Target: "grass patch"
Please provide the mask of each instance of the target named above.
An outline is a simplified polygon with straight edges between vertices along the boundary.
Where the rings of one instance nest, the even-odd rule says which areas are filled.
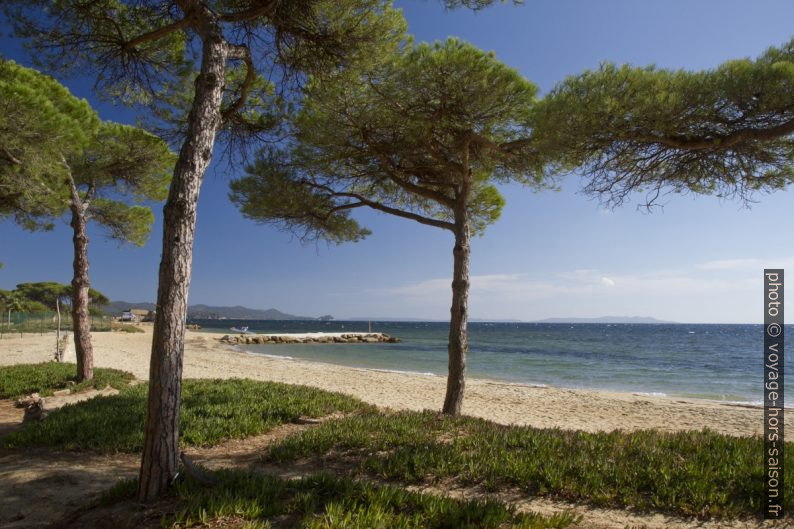
[[[115,322],[111,322],[110,330],[115,331],[129,333],[141,333],[146,332],[139,327],[135,326],[131,324],[127,324]]]
[[[94,368],[94,379],[76,384],[76,364],[50,362],[37,364],[22,364],[0,367],[0,398],[17,398],[36,392],[43,396],[52,395],[53,391],[68,388],[75,392],[90,388],[103,389],[109,385],[120,390],[127,387],[134,378],[132,374],[120,370],[103,368]]]
[[[341,453],[362,458],[359,471],[387,479],[410,483],[429,482],[453,478],[462,485],[480,485],[492,491],[516,486],[528,494],[582,502],[597,506],[662,511],[703,518],[747,515],[758,516],[764,494],[763,469],[763,442],[761,438],[737,438],[707,431],[671,433],[652,431],[597,433],[498,425],[481,419],[440,417],[434,413],[401,412],[392,414],[368,413],[328,422],[280,441],[270,448],[264,459],[280,462],[306,457]],[[784,494],[787,509],[794,509],[794,476],[788,477]],[[794,443],[786,452],[786,468],[794,469]]]
[[[301,416],[320,417],[336,412],[348,412],[373,409],[357,399],[339,394],[302,386],[238,379],[216,380],[188,380],[183,381],[180,423],[180,437],[182,444],[190,446],[213,446],[227,439],[246,437],[264,433],[279,425],[294,422]],[[0,441],[0,446],[12,447],[29,446],[48,446],[66,449],[80,450],[136,452],[142,450],[148,384],[142,384],[123,389],[118,395],[96,398],[66,406],[51,413],[44,421],[33,423],[8,435]]]
[[[162,519],[162,527],[178,528],[215,526],[214,522],[234,522],[232,526],[250,529],[268,529],[272,527],[311,529],[367,529],[378,528],[401,529],[562,529],[577,520],[570,512],[546,517],[532,513],[519,513],[512,507],[493,500],[463,501],[432,495],[409,492],[393,486],[377,486],[327,474],[320,474],[297,480],[285,480],[276,477],[239,471],[221,471],[214,474],[221,481],[217,487],[206,488],[190,480],[179,481],[174,490],[178,503],[176,514]],[[125,481],[106,495],[108,500],[134,497],[135,482]]]

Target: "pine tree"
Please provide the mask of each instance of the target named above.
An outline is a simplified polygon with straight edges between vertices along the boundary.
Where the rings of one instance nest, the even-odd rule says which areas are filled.
[[[472,234],[480,234],[499,217],[504,201],[495,184],[517,182],[539,189],[547,185],[530,140],[529,117],[535,101],[536,87],[489,54],[452,38],[446,42],[416,46],[374,68],[354,71],[308,86],[305,103],[295,122],[297,141],[288,148],[266,149],[245,177],[231,183],[231,197],[247,218],[286,227],[305,237],[323,237],[333,241],[356,240],[369,234],[349,214],[357,208],[365,207],[449,231],[454,239],[451,319],[448,348],[449,372],[443,412],[457,416],[462,408],[466,365],[470,246]]]
[[[94,221],[117,240],[142,246],[148,237],[154,218],[150,208],[134,202],[163,199],[167,190],[174,158],[167,146],[162,140],[138,128],[109,122],[102,122],[86,101],[77,98],[55,80],[11,61],[0,61],[0,98],[7,118],[0,127],[0,144],[4,156],[0,171],[0,216],[12,216],[23,226],[30,229],[50,228],[59,217],[68,216],[72,227],[74,252],[73,277],[70,290],[78,381],[93,379],[93,351],[90,338],[89,303],[90,294],[87,224]]]

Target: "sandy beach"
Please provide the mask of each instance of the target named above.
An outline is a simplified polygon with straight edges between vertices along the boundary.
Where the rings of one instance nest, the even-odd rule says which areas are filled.
[[[467,384],[463,413],[503,423],[593,431],[630,430],[652,428],[668,431],[708,428],[721,433],[740,436],[762,434],[762,409],[703,400],[649,396],[640,394],[528,386],[470,377]],[[445,387],[445,377],[363,369],[251,354],[220,342],[221,334],[188,330],[185,346],[184,376],[192,378],[247,378],[308,385],[352,395],[375,405],[397,409],[440,409]],[[98,332],[93,334],[95,365],[125,370],[142,379],[148,378],[152,327],[144,324],[145,333]],[[0,341],[0,365],[49,361],[53,355],[55,334],[4,336]],[[262,352],[267,353],[268,345],[261,345]],[[787,425],[794,424],[788,415]]]

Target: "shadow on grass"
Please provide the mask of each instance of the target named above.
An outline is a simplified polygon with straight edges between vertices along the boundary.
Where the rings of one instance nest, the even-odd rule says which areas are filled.
[[[279,425],[292,422],[303,416],[314,417],[372,409],[355,398],[311,388],[277,383],[235,379],[219,380],[189,380],[184,380],[180,424],[181,443],[188,446],[213,446],[225,440],[246,437],[265,433]],[[0,440],[0,446],[11,448],[30,446],[45,446],[69,450],[86,450],[106,452],[137,452],[142,450],[148,385],[142,384],[137,386],[124,388],[118,395],[96,398],[66,406],[53,412],[43,421],[30,424]]]
[[[162,526],[180,528],[203,524],[214,528],[216,522],[232,523],[234,527],[258,528],[281,527],[309,529],[370,529],[374,528],[421,529],[553,529],[569,527],[578,518],[570,512],[546,517],[531,513],[520,513],[510,506],[495,500],[457,500],[435,495],[411,492],[399,487],[369,484],[327,474],[317,474],[297,480],[286,480],[276,477],[239,471],[224,470],[214,473],[221,483],[216,487],[206,488],[190,480],[180,481],[175,488],[176,506],[174,514],[163,518]],[[136,486],[135,480],[120,483],[105,495],[103,504],[108,507],[133,497]]]
[[[489,493],[517,489],[527,496],[543,496],[573,502],[584,502],[597,507],[626,508],[701,518],[757,517],[761,511],[764,487],[763,472],[763,443],[760,437],[740,438],[704,431],[669,433],[650,430],[631,432],[616,431],[599,433],[502,425],[470,417],[449,418],[430,412],[401,412],[397,413],[365,413],[327,422],[276,442],[265,453],[263,461],[282,464],[309,460],[327,465],[341,459],[357,473],[401,483],[422,484],[454,484],[464,487],[480,487]],[[794,509],[794,479],[788,479],[784,496],[787,510]],[[794,443],[786,450],[787,467],[794,468]]]

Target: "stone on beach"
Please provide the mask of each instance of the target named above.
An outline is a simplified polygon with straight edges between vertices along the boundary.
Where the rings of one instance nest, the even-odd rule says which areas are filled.
[[[232,344],[296,344],[319,343],[398,343],[400,339],[383,333],[308,333],[306,334],[253,334],[225,335],[220,338],[221,342]]]

